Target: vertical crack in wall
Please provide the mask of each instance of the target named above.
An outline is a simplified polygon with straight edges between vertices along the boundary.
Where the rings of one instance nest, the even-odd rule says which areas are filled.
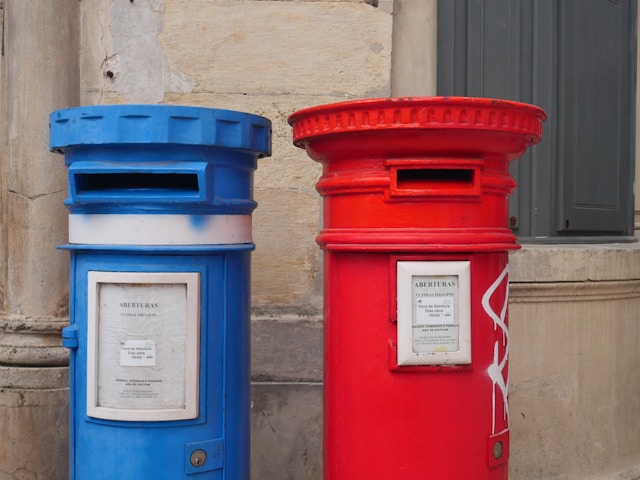
[[[171,72],[163,46],[158,40],[163,26],[165,10],[162,2],[155,0],[139,0],[135,2],[116,2],[113,7],[110,31],[113,44],[113,55],[105,57],[114,59],[104,73],[113,84],[119,96],[123,96],[129,101],[148,103],[158,103],[163,101],[165,92],[170,91],[181,93],[190,93],[195,85],[185,74]]]

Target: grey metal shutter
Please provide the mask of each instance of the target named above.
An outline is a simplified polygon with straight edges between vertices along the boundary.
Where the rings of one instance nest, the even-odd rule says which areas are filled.
[[[537,104],[550,115],[544,127],[544,141],[512,165],[519,187],[510,202],[510,223],[522,240],[537,240],[569,238],[576,240],[620,240],[633,234],[633,141],[635,105],[635,25],[637,2],[633,0],[438,0],[438,94],[504,98]]]

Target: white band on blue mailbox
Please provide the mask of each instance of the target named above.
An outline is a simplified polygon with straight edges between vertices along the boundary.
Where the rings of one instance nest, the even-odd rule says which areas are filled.
[[[218,215],[156,214],[152,215],[138,214],[70,214],[69,219],[69,240],[70,244],[105,245],[201,245],[241,244],[252,243],[252,226],[251,215]]]

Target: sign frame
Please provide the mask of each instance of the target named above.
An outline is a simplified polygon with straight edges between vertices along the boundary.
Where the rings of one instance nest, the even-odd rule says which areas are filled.
[[[471,308],[470,261],[398,261],[396,266],[397,284],[397,366],[436,365],[470,365],[472,360],[471,343]],[[441,308],[430,309],[428,314],[419,311],[416,302],[423,300]],[[415,345],[421,341],[427,351],[416,351]],[[422,284],[436,287],[422,286],[419,295],[415,289]],[[435,305],[439,295],[442,300],[443,305]],[[417,338],[413,331],[421,330],[421,337]],[[443,323],[451,321],[444,318],[453,316],[453,323]],[[425,305],[424,310],[430,307],[432,305]],[[432,317],[429,321],[425,315]]]
[[[196,419],[199,413],[200,332],[201,315],[200,272],[158,272],[88,271],[87,298],[87,416],[107,420],[132,421],[168,421]],[[183,408],[122,408],[101,406],[99,402],[100,320],[100,286],[112,284],[136,285],[137,286],[182,285],[186,286],[186,306],[184,314],[184,401]],[[120,365],[130,366],[134,360],[130,358],[124,363],[121,349],[120,356]],[[133,345],[139,344],[140,340],[134,340]],[[141,360],[140,366],[149,365]],[[155,346],[152,354],[155,356]]]

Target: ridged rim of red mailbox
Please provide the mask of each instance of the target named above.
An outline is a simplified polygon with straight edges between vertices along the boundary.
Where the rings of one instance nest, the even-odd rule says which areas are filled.
[[[491,131],[502,134],[509,133],[524,137],[526,146],[538,143],[542,137],[542,124],[547,114],[539,107],[515,101],[487,98],[463,97],[394,97],[347,101],[306,108],[293,113],[287,120],[293,128],[293,144],[304,149],[309,141],[328,135],[355,132],[398,130],[436,130]]]

